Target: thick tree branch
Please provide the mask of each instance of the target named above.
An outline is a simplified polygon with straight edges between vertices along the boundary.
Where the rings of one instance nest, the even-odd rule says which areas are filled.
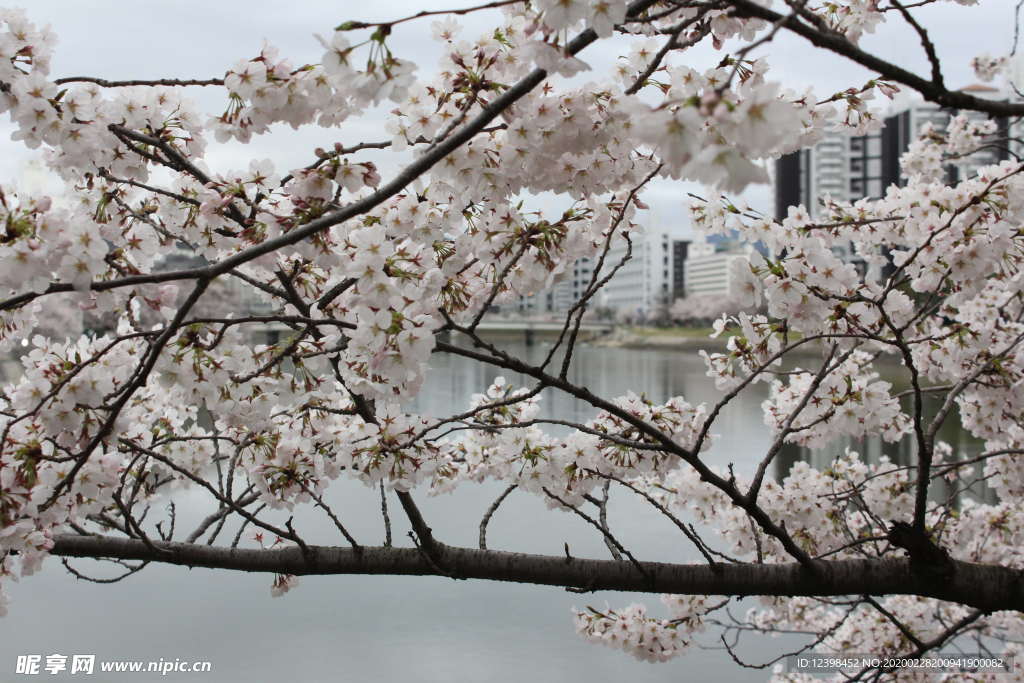
[[[819,563],[822,569],[816,576],[797,563],[777,564],[721,564],[714,568],[706,564],[672,564],[640,561],[643,572],[630,561],[582,559],[455,547],[436,543],[435,549],[445,568],[460,577],[557,586],[586,586],[592,589],[700,595],[769,596],[821,596],[910,594],[956,602],[987,611],[1005,610],[1024,611],[1024,576],[1019,570],[957,561],[951,579],[936,583],[913,572],[909,560],[848,560]],[[155,551],[139,540],[92,536],[57,535],[51,554],[64,557],[94,557],[157,562],[186,566],[305,575],[357,574],[374,575],[440,575],[437,567],[417,548],[364,547],[360,550],[308,545],[306,554],[298,546],[270,550],[215,547],[153,541]]]
[[[879,74],[888,80],[899,82],[916,90],[927,100],[949,108],[981,111],[1000,116],[1024,116],[1024,105],[984,99],[959,91],[949,91],[942,84],[927,80],[901,67],[862,50],[841,34],[833,31],[826,32],[805,23],[794,17],[788,17],[758,4],[752,0],[728,0],[737,16],[760,18],[771,23],[782,22],[782,26],[804,38],[817,47],[825,49],[847,58]]]

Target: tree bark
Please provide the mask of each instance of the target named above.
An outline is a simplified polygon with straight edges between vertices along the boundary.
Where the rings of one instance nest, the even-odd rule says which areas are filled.
[[[371,547],[351,548],[320,546],[290,547],[270,550],[233,548],[153,541],[151,546],[139,540],[97,536],[58,535],[50,553],[57,556],[141,560],[195,567],[302,575],[358,574],[375,575],[429,575],[570,587],[586,590],[609,590],[701,595],[758,596],[819,596],[911,594],[964,604],[988,612],[1003,610],[1024,611],[1024,572],[1005,567],[953,561],[951,575],[942,579],[915,570],[908,559],[815,561],[817,572],[797,563],[775,564],[678,564],[587,559],[455,547],[436,542],[432,558],[415,548]]]

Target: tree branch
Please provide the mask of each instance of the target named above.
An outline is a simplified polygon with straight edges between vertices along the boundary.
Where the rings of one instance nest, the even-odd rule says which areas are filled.
[[[822,571],[816,576],[797,563],[775,564],[721,564],[715,569],[706,564],[672,564],[640,561],[641,570],[631,562],[548,556],[438,545],[437,552],[445,568],[460,577],[555,586],[588,586],[592,589],[700,595],[828,596],[910,594],[961,603],[984,611],[1005,610],[1024,611],[1024,583],[1021,572],[1010,568],[955,561],[956,570],[948,582],[927,581],[913,572],[907,559],[821,562]],[[185,566],[305,575],[442,575],[417,548],[364,547],[360,550],[310,545],[306,554],[298,546],[266,550],[229,548],[153,541],[156,551],[139,540],[95,536],[57,535],[51,554],[64,557],[99,557],[158,562]]]
[[[916,90],[927,100],[953,109],[966,109],[991,113],[1000,116],[1015,116],[1024,115],[1024,105],[984,99],[959,91],[950,91],[940,84],[935,83],[862,50],[838,32],[824,32],[801,21],[795,17],[786,17],[751,0],[728,0],[737,16],[755,17],[774,23],[782,20],[782,26],[806,39],[815,46],[836,53],[880,74],[887,80],[899,82]]]

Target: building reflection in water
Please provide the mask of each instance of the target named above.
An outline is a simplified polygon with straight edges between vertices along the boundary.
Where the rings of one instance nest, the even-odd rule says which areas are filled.
[[[579,345],[568,373],[569,381],[607,399],[635,391],[658,403],[679,395],[692,404],[714,405],[721,398],[697,353],[668,350],[635,350]],[[737,473],[753,471],[772,441],[764,422],[761,404],[768,396],[768,385],[758,382],[736,397],[720,415],[712,431],[718,435],[713,447],[702,456],[706,462],[724,467],[733,464]],[[531,378],[449,354],[435,354],[422,393],[406,407],[411,411],[438,416],[466,409],[472,394],[483,392],[499,375],[519,387],[533,387]],[[916,464],[916,444],[912,436],[891,444],[874,435],[863,438],[842,438],[823,448],[813,450],[789,444],[784,447],[773,464],[776,477],[784,480],[795,462],[802,459],[818,469],[827,468],[831,460],[850,449],[859,453],[866,463],[877,464],[884,455],[897,467]],[[595,408],[560,391],[547,389],[542,393],[541,416],[583,423],[595,417]],[[955,409],[938,432],[938,439],[949,443],[959,461],[980,455],[984,444],[961,428]],[[541,363],[551,348],[549,342],[526,347],[520,340],[497,339],[493,342],[508,353],[531,363]],[[978,482],[970,490],[973,498],[990,502],[994,498],[992,490]],[[899,387],[899,367],[879,367],[881,378]],[[953,490],[943,479],[933,487],[933,497],[946,499]],[[930,421],[941,403],[928,396],[924,416]],[[561,365],[561,357],[557,354],[548,369],[556,374]],[[904,409],[912,413],[910,397],[904,397]],[[557,433],[567,428],[553,426],[545,428]],[[979,466],[973,476],[980,476]]]
[[[917,464],[917,444],[913,433],[896,442],[887,442],[877,435],[855,438],[845,436],[837,439],[827,447],[812,449],[792,444],[785,445],[774,463],[777,478],[784,479],[796,461],[804,460],[817,469],[827,468],[833,459],[845,453],[847,449],[857,452],[867,464],[878,464],[884,456],[895,466],[912,466]],[[960,426],[958,410],[953,409],[937,433],[936,441],[947,442],[952,448],[953,458],[958,461],[968,460],[981,454],[984,448],[983,441],[973,436]],[[964,489],[966,482],[951,484],[944,479],[936,479],[931,490],[931,499],[948,501],[950,494],[954,494],[954,503],[966,495],[979,502],[991,503],[996,501],[994,491],[982,481],[976,481],[964,492],[954,489]],[[927,397],[923,413],[925,426],[933,419],[941,403]],[[912,400],[909,396],[902,399],[903,410],[908,414],[912,414]],[[978,479],[981,475],[982,465],[977,464],[971,478]]]

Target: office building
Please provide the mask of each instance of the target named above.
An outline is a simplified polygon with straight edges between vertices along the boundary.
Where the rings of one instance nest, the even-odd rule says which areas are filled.
[[[736,298],[739,294],[739,284],[736,280],[734,262],[739,261],[749,262],[751,252],[755,249],[755,245],[742,245],[730,239],[708,239],[699,235],[689,246],[689,252],[685,262],[685,293],[687,297],[696,296],[718,296],[724,299]]]
[[[819,216],[821,199],[827,196],[834,200],[851,202],[864,198],[881,198],[889,186],[906,184],[899,167],[900,158],[917,138],[926,124],[930,123],[938,130],[944,130],[955,112],[931,103],[917,101],[903,103],[884,119],[882,130],[865,135],[849,135],[841,131],[827,133],[816,146],[781,157],[775,163],[775,216],[779,221],[786,217],[789,207],[803,204],[813,219]],[[993,146],[979,150],[966,159],[946,167],[946,180],[953,182],[973,175],[980,166],[996,163],[1009,157],[1009,151],[1003,146]],[[972,85],[963,90],[979,97],[1000,98],[1000,90],[984,85]],[[1009,132],[1007,120],[998,118],[997,138],[1006,138]],[[988,118],[984,113],[966,112],[969,118],[979,120]]]
[[[666,228],[648,228],[643,232],[631,234],[632,249],[630,259],[626,261],[600,292],[601,306],[637,321],[657,319],[664,316],[674,300],[680,296],[683,288],[682,277],[685,264],[675,260],[680,254],[684,259],[690,242]],[[627,245],[625,240],[616,240],[607,255],[602,273],[607,273],[627,255]]]

